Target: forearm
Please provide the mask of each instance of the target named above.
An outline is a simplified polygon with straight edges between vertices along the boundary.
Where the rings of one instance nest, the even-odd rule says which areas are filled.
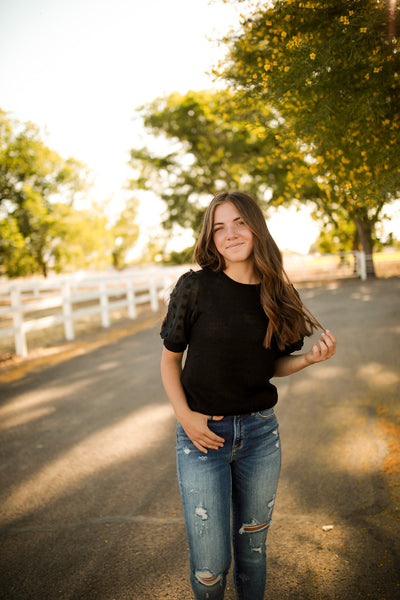
[[[300,354],[298,355],[290,355],[281,357],[276,360],[274,366],[274,377],[282,377],[290,375],[299,371],[313,364],[306,359],[306,354]]]
[[[161,375],[164,388],[168,398],[174,410],[176,416],[179,421],[190,412],[183,387],[181,382],[182,364],[182,355],[170,356],[173,354],[164,349],[161,360]]]
[[[333,334],[328,329],[327,331],[322,332],[320,340],[317,341],[307,353],[296,355],[289,355],[278,358],[275,362],[274,369],[274,377],[282,377],[290,375],[299,371],[311,365],[330,359],[336,353],[336,340]]]

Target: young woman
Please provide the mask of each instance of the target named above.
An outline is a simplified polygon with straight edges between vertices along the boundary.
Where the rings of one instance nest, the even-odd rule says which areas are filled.
[[[192,589],[197,600],[221,600],[224,596],[226,577],[231,561],[231,543],[234,551],[234,579],[238,600],[263,600],[266,574],[266,538],[274,505],[281,460],[278,425],[273,408],[277,401],[277,391],[269,378],[285,376],[329,358],[335,353],[336,342],[332,332],[324,331],[319,341],[305,354],[290,355],[302,347],[304,338],[321,326],[305,307],[284,272],[280,253],[268,230],[260,208],[252,198],[241,192],[216,194],[206,212],[202,229],[195,250],[195,257],[202,270],[185,273],[174,287],[161,333],[164,343],[161,365],[163,384],[177,416],[177,470],[189,545]],[[183,355],[187,347],[187,356],[182,369]]]

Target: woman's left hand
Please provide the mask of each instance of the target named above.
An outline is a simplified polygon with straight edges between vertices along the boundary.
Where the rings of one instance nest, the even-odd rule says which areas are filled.
[[[313,345],[309,352],[304,355],[307,362],[311,365],[319,362],[324,361],[330,358],[335,354],[336,350],[336,340],[333,334],[329,330],[325,330],[321,335],[320,340]]]

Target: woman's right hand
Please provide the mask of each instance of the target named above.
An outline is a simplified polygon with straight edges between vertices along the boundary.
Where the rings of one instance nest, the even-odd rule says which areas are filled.
[[[178,419],[186,433],[197,449],[204,453],[208,453],[208,449],[217,449],[223,446],[225,440],[210,430],[208,426],[208,416],[194,411],[189,410],[183,418]],[[213,420],[218,421],[223,419],[223,416],[213,416]]]
[[[198,450],[204,453],[208,453],[208,449],[217,449],[223,445],[225,440],[212,432],[208,426],[208,416],[191,410],[188,405],[181,380],[183,352],[176,353],[171,351],[164,347],[161,360],[161,371],[164,387],[175,412],[176,416],[186,433]],[[223,419],[223,416],[213,416],[213,420],[219,421]]]

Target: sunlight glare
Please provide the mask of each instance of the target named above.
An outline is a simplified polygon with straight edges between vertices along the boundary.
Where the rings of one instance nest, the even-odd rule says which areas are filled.
[[[93,476],[101,471],[146,452],[153,446],[160,445],[169,433],[169,425],[175,419],[171,406],[166,403],[144,407],[134,412],[119,422],[103,429],[86,438],[56,459],[50,462],[34,475],[28,477],[11,495],[4,503],[2,507],[2,524],[8,523],[14,519],[41,507],[45,504],[60,497],[65,492],[83,483],[86,478]]]

